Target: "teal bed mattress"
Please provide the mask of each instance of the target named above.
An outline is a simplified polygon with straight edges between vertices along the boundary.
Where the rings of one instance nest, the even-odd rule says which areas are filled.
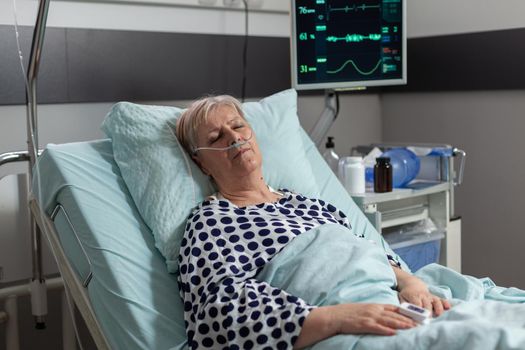
[[[87,288],[92,307],[110,346],[114,349],[185,349],[186,343],[182,308],[175,275],[168,273],[163,258],[155,247],[152,234],[139,215],[122,179],[118,168],[113,159],[111,140],[99,140],[97,141],[56,145],[49,145],[39,161],[39,168],[42,175],[41,187],[35,186],[34,195],[39,199],[40,205],[50,216],[57,204],[62,205],[70,219],[81,243],[89,258],[93,276]],[[88,260],[82,251],[63,212],[59,211],[55,219],[55,225],[63,248],[74,269],[83,281],[89,272]]]

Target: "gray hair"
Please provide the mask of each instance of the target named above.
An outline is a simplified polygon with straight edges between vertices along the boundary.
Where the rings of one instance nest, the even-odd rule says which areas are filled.
[[[221,106],[229,106],[235,109],[238,114],[244,119],[245,119],[241,104],[237,99],[229,95],[221,95],[217,96],[207,96],[195,101],[184,111],[179,119],[178,118],[176,129],[176,135],[179,141],[187,152],[192,156],[196,147],[197,138],[197,131],[201,124],[207,122],[209,114],[211,113]]]

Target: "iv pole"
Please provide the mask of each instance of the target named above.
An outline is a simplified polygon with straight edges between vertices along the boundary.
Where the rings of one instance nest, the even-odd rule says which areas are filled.
[[[28,87],[26,91],[27,135],[29,163],[29,183],[32,184],[33,173],[33,169],[39,154],[38,132],[37,125],[37,79],[40,62],[50,0],[40,0],[39,3],[37,17],[33,35],[27,75]],[[45,316],[47,313],[47,296],[45,280],[43,275],[42,266],[42,251],[41,232],[32,213],[30,213],[30,220],[32,251],[32,279],[30,284],[32,312],[35,320],[35,328],[40,329],[45,329]]]

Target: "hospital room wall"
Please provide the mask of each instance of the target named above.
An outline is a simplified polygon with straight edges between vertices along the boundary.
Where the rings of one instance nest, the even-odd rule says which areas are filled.
[[[522,270],[525,265],[523,225],[523,209],[525,205],[525,165],[523,159],[525,120],[522,113],[525,109],[525,90],[483,90],[477,91],[449,91],[398,93],[382,94],[381,100],[383,140],[390,142],[444,142],[465,150],[467,155],[464,183],[456,191],[456,213],[462,217],[462,272],[481,277],[490,276],[497,284],[525,288],[525,275]],[[525,3],[518,0],[506,1],[503,7],[501,2],[472,0],[458,2],[453,0],[441,1],[423,0],[409,1],[409,32],[411,37],[428,38],[435,36],[525,27],[525,18],[519,14],[525,13]],[[483,50],[490,50],[491,43],[486,43]],[[494,70],[498,66],[498,61],[494,60]],[[409,85],[411,78],[409,61]],[[453,82],[455,76],[447,76]]]

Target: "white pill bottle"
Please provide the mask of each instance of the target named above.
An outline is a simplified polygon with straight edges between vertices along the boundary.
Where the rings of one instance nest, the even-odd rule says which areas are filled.
[[[360,194],[365,193],[365,168],[364,163],[362,157],[350,156],[352,157],[345,157],[340,163],[340,177],[343,184],[347,191],[351,194]]]

